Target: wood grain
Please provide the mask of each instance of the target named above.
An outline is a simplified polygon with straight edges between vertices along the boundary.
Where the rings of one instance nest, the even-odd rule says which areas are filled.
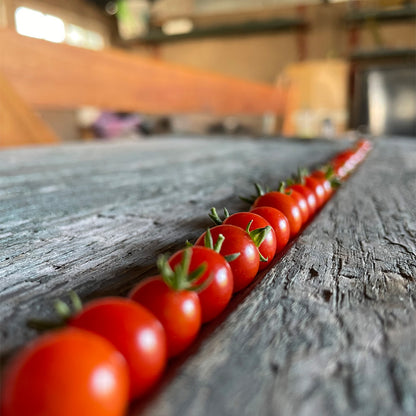
[[[284,99],[283,91],[271,85],[242,80],[202,71],[183,68],[118,50],[112,49],[93,51],[20,36],[10,30],[2,29],[0,33],[0,47],[1,53],[0,68],[21,96],[29,103],[39,108],[75,108],[88,105],[103,109],[122,111],[135,111],[155,114],[196,113],[232,114],[262,114],[266,112],[281,113]]]
[[[416,141],[409,139],[390,138],[378,140],[373,152],[269,270],[265,271],[251,287],[234,297],[224,314],[205,327],[188,353],[172,362],[162,381],[149,397],[132,405],[130,415],[414,415],[416,411],[416,213]],[[51,318],[51,302],[74,289],[85,299],[108,294],[124,294],[139,280],[153,271],[156,255],[180,248],[186,239],[194,240],[209,224],[207,213],[211,206],[228,207],[231,212],[247,208],[236,196],[252,193],[252,181],[259,181],[272,185],[294,172],[299,165],[311,166],[327,159],[349,142],[306,141],[161,138],[147,141],[76,145],[28,150],[10,150],[0,153],[0,286],[1,350],[4,357],[36,335],[23,325],[29,316]]]

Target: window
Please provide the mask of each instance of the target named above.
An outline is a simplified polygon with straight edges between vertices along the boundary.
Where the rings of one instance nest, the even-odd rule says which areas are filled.
[[[19,34],[58,43],[64,42],[70,45],[92,49],[100,49],[104,48],[104,40],[101,34],[94,31],[88,30],[76,25],[66,23],[58,17],[25,7],[18,7],[15,12],[15,17],[16,29]]]
[[[18,33],[23,35],[37,38],[59,43],[64,41],[65,37],[65,26],[63,21],[57,17],[24,7],[19,7],[15,13],[16,29]]]

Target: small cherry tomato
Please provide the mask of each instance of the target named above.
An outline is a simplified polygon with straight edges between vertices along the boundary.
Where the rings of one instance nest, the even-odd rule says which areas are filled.
[[[190,271],[192,249],[187,247],[180,261],[173,270],[165,256],[159,256],[157,263],[160,274],[146,279],[139,283],[131,292],[129,297],[149,309],[161,322],[165,330],[167,342],[168,356],[172,357],[182,352],[193,342],[199,331],[201,324],[201,306],[195,285],[195,280],[200,279],[206,267],[205,263],[200,265],[194,270]]]
[[[326,192],[324,187],[319,179],[311,176],[305,176],[304,179],[305,186],[306,186],[314,192],[317,201],[317,205],[319,209],[326,201]]]
[[[274,231],[269,222],[264,217],[252,212],[238,212],[231,215],[224,220],[223,224],[228,224],[237,226],[247,231],[252,238],[258,249],[261,256],[261,262],[260,260],[259,270],[262,270],[268,266],[273,259],[276,253],[276,236]],[[256,241],[256,235],[251,233],[255,230],[265,229],[267,227],[271,227],[267,231],[260,236],[261,241]]]
[[[352,149],[348,149],[342,152],[337,155],[331,160],[330,164],[333,168],[336,175],[340,177],[341,179],[345,179],[354,169],[356,165],[354,158],[355,153]]]
[[[302,224],[302,220],[301,213],[297,204],[295,200],[290,196],[280,192],[276,191],[272,191],[258,197],[251,208],[255,208],[263,206],[267,206],[275,208],[281,211],[287,218],[289,223],[290,231],[290,237],[292,238],[298,233],[301,228]]]
[[[168,356],[172,357],[184,351],[193,341],[196,337],[200,329],[201,323],[201,308],[199,299],[196,292],[187,290],[182,290],[168,286],[161,276],[155,276],[146,279],[139,283],[132,291],[128,297],[149,309],[159,320],[165,329],[167,344]]]
[[[2,390],[1,415],[6,416],[67,416],[82,415],[123,416],[127,407],[129,384],[127,364],[120,352],[106,339],[89,331],[73,328],[67,328],[40,336],[20,352],[12,361],[6,372]]]
[[[230,266],[222,255],[210,248],[197,246],[186,249],[191,251],[192,256],[189,268],[189,272],[193,271],[198,267],[203,264],[205,265],[205,270],[197,280],[195,280],[195,285],[200,285],[204,286],[205,281],[209,284],[201,290],[197,292],[201,304],[202,320],[203,323],[210,321],[221,313],[230,301],[233,291],[233,274]],[[169,265],[173,270],[183,259],[184,249],[173,255],[169,260]]]
[[[301,213],[302,221],[303,225],[304,224],[309,220],[310,216],[309,209],[306,198],[300,193],[297,191],[293,189],[288,189],[286,188],[285,192],[295,200],[298,206]]]
[[[289,223],[285,215],[280,211],[274,208],[265,206],[261,207],[254,208],[250,211],[261,216],[266,219],[275,231],[276,241],[276,253],[280,252],[287,244],[289,240],[290,236],[290,230]]]
[[[331,183],[331,181],[327,178],[326,173],[320,170],[315,170],[315,171],[311,173],[311,176],[320,180],[323,187],[325,191],[325,201],[326,201],[331,197],[333,193],[333,189]]]
[[[292,189],[302,194],[306,200],[308,206],[309,212],[309,217],[312,218],[315,213],[317,209],[317,201],[315,195],[312,190],[305,186],[306,185],[298,184],[292,184],[287,187],[288,190]]]
[[[215,226],[209,230],[215,245],[221,234],[224,238],[220,251],[221,255],[226,256],[238,254],[238,257],[229,262],[233,275],[233,292],[237,292],[245,287],[253,281],[259,269],[259,265],[260,261],[258,249],[247,232],[237,226],[224,224]],[[207,233],[205,232],[196,240],[195,246],[205,246],[205,238]]]
[[[130,381],[130,398],[137,398],[151,388],[160,377],[165,367],[167,358],[166,349],[166,337],[163,327],[156,317],[141,305],[128,299],[113,297],[107,297],[90,302],[77,314],[67,322],[71,326],[91,331],[107,339],[119,350],[126,360],[129,369]]]

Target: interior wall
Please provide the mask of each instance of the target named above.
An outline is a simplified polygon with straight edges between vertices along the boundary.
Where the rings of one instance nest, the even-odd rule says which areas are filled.
[[[153,48],[143,45],[136,45],[135,51],[177,64],[224,73],[228,75],[269,83],[275,82],[276,78],[287,65],[298,61],[302,58],[310,60],[330,58],[349,58],[350,53],[357,49],[374,50],[381,47],[402,48],[416,48],[416,26],[414,21],[408,20],[381,23],[357,25],[358,45],[352,45],[350,39],[350,28],[342,21],[350,9],[348,2],[326,5],[307,5],[290,9],[284,8],[260,12],[251,19],[256,18],[290,16],[294,17],[301,16],[309,23],[305,32],[298,30],[256,34],[249,34],[242,36],[229,36],[176,41],[162,43]],[[200,25],[216,22],[223,23],[227,21],[225,16],[209,17],[195,16],[194,20]],[[377,2],[360,2],[367,8],[377,5]],[[242,16],[232,16],[232,22],[240,21],[248,18]],[[378,39],[382,40],[382,45],[378,45]]]
[[[158,53],[158,58],[174,63],[222,73],[251,80],[273,83],[277,74],[289,63],[297,60],[297,52],[296,39],[291,33],[281,33],[280,35],[270,34],[223,38],[212,38],[167,44],[160,46]]]

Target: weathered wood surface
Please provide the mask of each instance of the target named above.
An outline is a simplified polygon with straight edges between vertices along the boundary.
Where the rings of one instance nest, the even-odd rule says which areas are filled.
[[[416,408],[416,141],[409,139],[380,139],[366,161],[264,275],[245,291],[237,295],[223,315],[205,328],[188,353],[173,362],[153,394],[132,406],[131,414],[158,415],[415,415]],[[304,142],[277,140],[166,139],[135,142],[104,143],[3,151],[0,155],[0,287],[1,351],[4,357],[35,335],[23,325],[29,316],[50,317],[52,300],[74,289],[85,299],[106,294],[123,294],[142,277],[152,272],[157,254],[180,248],[186,239],[194,240],[208,225],[207,212],[211,206],[226,206],[232,211],[246,208],[236,195],[251,193],[253,180],[272,185],[292,174],[299,165],[311,166],[326,159],[350,143]]]

